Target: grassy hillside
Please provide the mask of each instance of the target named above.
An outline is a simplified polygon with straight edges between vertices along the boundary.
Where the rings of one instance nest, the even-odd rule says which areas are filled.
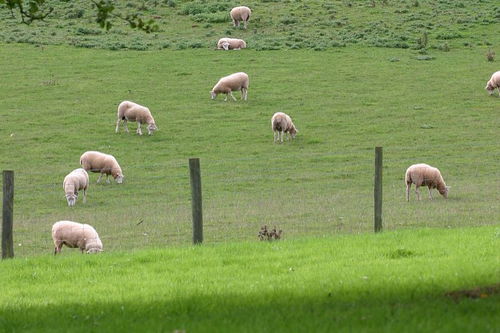
[[[474,3],[428,2],[377,2],[373,8],[370,2],[255,2],[255,27],[246,31],[232,29],[229,23],[213,23],[213,27],[253,34],[259,25],[269,30],[256,32],[260,39],[298,31],[273,21],[270,14],[293,7],[296,15],[312,21],[318,8],[350,16],[348,29],[354,34],[356,22],[369,22],[369,17],[386,18],[392,35],[404,27],[420,38],[423,32],[412,25],[399,24],[398,20],[422,11],[420,18],[429,33],[429,47],[442,24],[450,34],[443,39],[453,44],[451,50],[426,48],[418,51],[399,48],[377,48],[354,45],[322,52],[295,50],[216,52],[205,48],[140,52],[80,49],[61,45],[41,45],[71,43],[73,36],[86,36],[85,29],[95,29],[88,7],[80,17],[81,2],[58,2],[53,18],[27,27],[6,16],[2,33],[9,39],[24,31],[37,36],[35,45],[3,44],[0,51],[2,118],[7,126],[1,127],[1,166],[16,171],[15,233],[18,255],[33,255],[51,249],[50,227],[55,220],[70,219],[95,224],[109,250],[190,242],[190,202],[187,158],[201,157],[207,242],[240,239],[254,239],[262,224],[277,225],[290,238],[348,232],[366,232],[372,229],[373,146],[385,146],[384,193],[384,224],[386,229],[426,226],[447,227],[496,224],[498,220],[498,98],[487,96],[483,88],[491,73],[498,69],[495,62],[487,62],[484,55],[490,43],[499,41],[490,21],[496,19],[496,8],[486,1]],[[68,209],[61,186],[63,177],[78,165],[79,156],[86,150],[99,150],[116,155],[125,172],[125,185],[91,185],[88,204]],[[410,164],[424,161],[440,168],[448,184],[453,186],[449,200],[414,202],[404,203],[403,173]],[[152,138],[114,133],[116,106],[125,98],[151,107],[160,129]],[[223,8],[231,3],[201,5],[197,2],[165,3],[156,6],[168,12],[175,24],[162,24],[187,39],[203,36],[191,22],[200,14],[194,9]],[[208,92],[218,78],[236,71],[248,71],[251,81],[249,102],[209,101]],[[274,146],[269,121],[275,111],[285,111],[293,117],[300,131],[295,143]],[[97,37],[115,43],[129,40],[136,33],[124,27],[121,32],[96,33]],[[457,23],[474,8],[476,21]],[[142,43],[152,38],[165,39],[161,31],[157,36],[140,34]],[[312,37],[312,24],[295,24]],[[466,45],[457,42],[466,36],[475,39]],[[139,3],[129,2],[124,6],[137,9]],[[208,46],[216,35],[203,37]],[[372,44],[360,37],[357,44]],[[259,16],[259,5],[268,9]],[[433,17],[441,12],[447,19]],[[459,35],[452,33],[462,24]],[[339,34],[337,28],[326,31]]]
[[[463,50],[438,53],[433,61],[419,61],[407,50],[351,47],[331,52],[295,51],[268,51],[220,52],[200,50],[142,52],[77,49],[63,46],[36,47],[9,44],[1,46],[0,64],[4,77],[0,84],[3,99],[0,155],[2,168],[16,171],[15,214],[16,254],[29,255],[51,251],[50,227],[56,220],[69,219],[93,224],[100,233],[107,250],[126,249],[190,242],[190,193],[187,163],[189,157],[201,157],[206,242],[241,239],[254,240],[261,226],[265,224],[282,228],[286,238],[372,230],[374,145],[384,146],[384,224],[386,229],[432,226],[449,227],[497,224],[499,219],[499,135],[498,97],[489,97],[483,87],[497,64],[488,62],[478,50]],[[113,154],[121,164],[126,178],[123,185],[95,185],[97,175],[92,174],[87,204],[78,203],[73,209],[67,207],[62,187],[63,176],[79,166],[79,156],[86,150],[97,150]],[[422,190],[423,201],[417,203],[413,192],[410,204],[405,201],[403,176],[407,166],[419,162],[425,162],[440,168],[447,184],[452,186],[449,201],[435,193],[435,201],[428,201],[426,190]],[[160,130],[151,137],[114,132],[117,104],[126,98],[151,107]],[[209,90],[220,77],[236,71],[244,71],[250,74],[249,100],[236,102],[210,101]],[[285,111],[292,116],[299,130],[296,140],[282,145],[274,144],[269,120],[275,111]]]
[[[180,0],[150,1],[141,0],[115,1],[116,12],[124,14],[138,13],[146,20],[153,19],[159,25],[159,31],[149,35],[132,31],[122,22],[115,20],[113,28],[108,32],[102,31],[95,22],[95,12],[87,0],[59,1],[46,1],[55,11],[43,22],[36,22],[29,26],[19,24],[20,20],[5,9],[0,12],[0,41],[28,43],[37,45],[62,44],[91,48],[146,50],[200,48],[213,48],[220,37],[231,36],[245,39],[249,47],[258,50],[295,49],[307,49],[322,50],[357,44],[380,47],[421,49],[426,48],[446,50],[467,47],[488,47],[498,45],[498,25],[500,21],[500,7],[496,0],[466,1],[444,0],[334,0],[328,1],[310,0],[258,1],[252,0],[244,2],[254,11],[247,31],[233,28],[228,14],[231,7],[242,4],[237,1],[218,1],[208,0],[184,1]]]
[[[0,328],[2,332],[56,331],[219,332],[252,331],[497,332],[500,204],[500,122],[498,93],[489,97],[484,88],[492,73],[499,70],[498,60],[486,61],[487,51],[499,53],[499,5],[494,1],[409,0],[395,1],[249,1],[254,13],[248,31],[231,27],[227,13],[236,1],[125,1],[117,3],[119,12],[138,12],[159,22],[160,32],[147,35],[116,23],[108,33],[98,29],[87,1],[75,1],[50,1],[55,13],[45,21],[26,26],[4,9],[0,10],[0,170],[15,170],[14,235],[16,259],[0,261]],[[68,208],[62,188],[63,177],[78,166],[81,153],[94,149],[115,155],[125,174],[124,184],[95,184],[98,175],[92,173],[87,203]],[[105,252],[93,257],[66,248],[54,258],[50,229],[57,220],[71,220],[92,224],[100,234]],[[447,201],[436,192],[431,202],[422,188],[423,201],[405,200],[404,172],[409,165],[424,162],[439,168],[451,190]],[[151,136],[135,136],[135,124],[130,124],[131,133],[115,132],[117,105],[127,99],[150,107],[160,131]],[[204,246],[191,246],[191,209],[188,158],[201,158],[205,237]],[[249,101],[210,100],[209,91],[219,78],[241,70],[250,75]],[[384,233],[373,235],[373,170],[375,146],[384,146],[383,205]],[[299,130],[296,140],[274,145],[269,119],[277,110],[290,114]],[[213,50],[217,38],[228,35],[247,39],[248,50],[225,52]],[[263,224],[283,230],[283,240],[269,243],[256,240]]]
[[[16,259],[2,262],[0,280],[3,290],[0,296],[0,331],[5,332],[101,332],[116,331],[139,332],[173,332],[177,330],[188,332],[381,332],[497,332],[500,328],[496,315],[499,310],[499,255],[499,227],[480,228],[407,230],[374,235],[351,235],[269,243],[243,242],[193,247],[181,247],[109,253],[95,256],[86,256],[63,248],[63,256],[54,258],[47,254],[38,258]]]

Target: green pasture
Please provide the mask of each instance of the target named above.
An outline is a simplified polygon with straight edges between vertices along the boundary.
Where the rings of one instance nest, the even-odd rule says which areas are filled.
[[[20,258],[2,262],[0,273],[0,331],[9,332],[291,332],[499,332],[499,230],[497,226],[446,229],[429,228],[360,235],[342,235],[270,242],[238,242],[212,245],[171,247],[145,250],[108,252],[101,255],[83,255],[74,250],[63,249],[63,255],[56,257],[47,254],[34,258]]]
[[[0,4],[0,170],[14,170],[14,258],[0,263],[0,332],[177,332],[499,332],[499,314],[500,126],[498,91],[490,97],[484,88],[492,73],[498,70],[500,8],[494,0],[470,1],[433,0],[248,1],[254,12],[248,30],[233,28],[227,13],[233,1],[127,1],[116,3],[120,13],[135,12],[157,21],[160,30],[150,35],[134,31],[116,21],[109,33],[99,28],[87,1],[48,1],[55,13],[42,22],[24,25]],[[90,149],[115,155],[123,170],[125,183],[95,184],[98,175],[92,174],[86,205],[80,197],[75,207],[68,208],[62,186],[64,176],[79,166],[79,156]],[[94,225],[104,244],[103,254],[82,256],[78,250],[63,248],[62,254],[54,257],[50,228],[57,220],[71,220]],[[434,190],[434,200],[429,200],[426,187],[421,189],[422,201],[417,201],[413,189],[408,203],[405,199],[404,173],[408,165],[425,162],[439,168],[451,192],[446,200]],[[132,133],[115,132],[117,105],[127,99],[149,107],[160,129],[152,136],[135,134],[136,124],[128,124]],[[203,195],[204,245],[191,246],[191,201],[188,158],[200,157]],[[212,101],[209,92],[220,77],[239,71],[249,73],[248,101],[223,101],[223,95]],[[383,146],[383,233],[373,235],[373,197],[374,149]],[[280,110],[290,115],[299,131],[295,140],[275,145],[269,119]],[[213,50],[218,37],[245,38],[249,49],[227,52]],[[283,230],[281,241],[259,242],[257,235],[263,225]]]
[[[244,38],[247,42],[248,47],[257,50],[301,49],[322,50],[358,45],[389,48],[446,50],[479,47],[494,47],[498,45],[498,25],[500,21],[500,7],[495,0],[468,1],[463,0],[253,0],[243,2],[253,10],[247,30],[233,27],[229,13],[231,8],[243,4],[233,0],[142,0],[110,1],[116,9],[114,13],[124,15],[137,14],[146,21],[153,20],[158,27],[158,31],[147,35],[139,31],[133,31],[119,19],[112,19],[113,27],[107,32],[96,25],[96,14],[91,1],[83,0],[60,1],[56,0],[47,0],[42,9],[53,8],[53,13],[43,21],[36,21],[28,26],[20,23],[21,18],[0,6],[0,41],[8,43],[25,43],[37,45],[58,44],[86,48],[100,48],[114,50],[213,49],[220,37]]]
[[[384,146],[384,226],[386,230],[422,227],[460,227],[498,224],[499,214],[499,97],[487,95],[484,86],[497,64],[485,61],[482,48],[436,53],[433,61],[419,61],[409,50],[356,47],[320,52],[306,50],[222,52],[199,50],[141,52],[79,49],[61,46],[3,45],[0,49],[0,65],[3,75],[0,85],[2,95],[1,168],[15,170],[14,235],[17,255],[24,256],[51,252],[50,228],[55,221],[67,219],[95,225],[108,251],[189,243],[191,238],[191,211],[188,158],[198,156],[201,160],[206,241],[255,240],[261,225],[275,226],[283,230],[285,238],[342,233],[370,232],[373,228],[373,200],[374,146]],[[79,166],[79,156],[89,149],[114,154],[126,174],[124,184],[95,184],[98,175],[92,174],[87,204],[79,200],[74,208],[67,207],[62,187],[63,176]],[[426,188],[422,190],[423,201],[417,203],[413,192],[409,203],[404,200],[404,172],[409,165],[423,162],[438,167],[451,190],[449,199],[445,200],[435,192],[435,201],[428,200]],[[116,109],[121,100],[130,100],[149,106],[160,130],[152,136],[134,135],[135,124],[130,124],[131,134],[115,133]],[[209,91],[219,78],[237,71],[245,71],[251,76],[248,102],[210,100]],[[299,130],[296,141],[274,145],[270,122],[272,114],[278,110],[290,114]]]

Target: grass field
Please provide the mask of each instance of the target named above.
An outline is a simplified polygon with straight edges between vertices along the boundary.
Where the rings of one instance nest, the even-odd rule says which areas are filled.
[[[56,2],[56,16],[29,26],[21,25],[4,10],[0,10],[0,170],[15,170],[14,235],[16,259],[1,262],[0,331],[175,331],[374,331],[499,332],[494,316],[498,312],[500,189],[500,110],[498,93],[489,97],[484,88],[492,73],[499,70],[497,61],[486,61],[486,52],[500,52],[498,28],[500,8],[494,1],[255,1],[248,4],[255,8],[249,31],[232,28],[221,8],[232,2],[164,1],[154,9],[154,1],[127,1],[119,6],[161,17],[160,31],[147,36],[118,25],[106,34],[92,22],[92,11],[80,1]],[[95,184],[98,175],[92,174],[87,201],[68,208],[61,185],[65,175],[79,166],[79,156],[88,149],[114,154],[124,170],[124,184]],[[104,254],[87,257],[67,248],[54,259],[50,229],[57,220],[71,220],[94,225],[104,244]],[[434,191],[434,200],[428,200],[426,188],[421,190],[423,201],[417,202],[413,190],[409,204],[405,199],[404,171],[413,163],[427,163],[439,168],[451,190],[447,201]],[[160,130],[152,136],[135,136],[135,124],[130,124],[131,133],[115,133],[116,108],[125,99],[149,106]],[[201,158],[204,217],[204,246],[191,246],[191,203],[188,158]],[[209,91],[220,77],[242,70],[250,75],[249,101],[211,101]],[[384,233],[373,235],[374,146],[384,147]],[[274,145],[269,119],[277,110],[290,114],[299,130],[296,140]],[[250,49],[231,52],[213,51],[216,39],[229,34],[247,39]],[[263,224],[283,230],[283,240],[274,243],[258,242],[257,234]],[[268,13],[279,13],[279,23]]]
[[[101,48],[115,50],[145,50],[214,48],[219,38],[229,36],[246,39],[249,48],[257,50],[301,49],[324,50],[355,45],[409,49],[434,49],[443,50],[482,47],[494,47],[498,45],[498,25],[500,21],[500,7],[496,0],[467,1],[455,0],[270,0],[263,1],[251,0],[243,2],[253,10],[248,30],[233,28],[229,14],[230,8],[242,4],[237,1],[187,0],[170,0],[164,1],[144,0],[113,1],[115,12],[124,15],[138,13],[145,21],[153,19],[160,29],[152,34],[131,31],[126,24],[115,19],[113,28],[106,33],[95,23],[96,13],[88,0],[75,0],[69,1],[47,0],[47,6],[54,9],[53,14],[41,22],[35,22],[30,26],[19,24],[20,18],[6,10],[0,11],[0,40],[9,43],[27,43],[37,45],[56,44],[87,48]],[[426,33],[427,42],[422,41]]]
[[[74,252],[56,259],[48,254],[36,258],[16,259],[2,262],[0,305],[0,330],[4,332],[103,332],[114,331],[141,332],[256,332],[497,332],[500,328],[497,318],[499,307],[499,227],[432,229],[410,230],[373,234],[307,238],[269,243],[243,242],[193,247],[174,247],[126,252],[104,253],[98,256],[87,256]]]
[[[16,250],[19,255],[31,255],[51,249],[50,227],[56,220],[67,219],[92,223],[101,234],[107,250],[190,242],[190,198],[187,160],[191,157],[201,157],[206,238],[207,242],[240,239],[253,240],[262,224],[275,225],[284,230],[286,238],[372,230],[374,145],[384,146],[384,223],[386,229],[429,226],[448,227],[497,224],[499,215],[499,135],[498,97],[489,97],[483,88],[496,63],[488,63],[477,49],[438,53],[434,61],[419,61],[407,50],[352,47],[333,52],[296,51],[242,52],[227,53],[204,50],[145,52],[100,51],[56,46],[39,47],[4,44],[0,61],[5,78],[0,84],[4,103],[2,114],[6,126],[0,127],[2,168],[16,171],[15,216]],[[78,203],[73,209],[67,207],[61,183],[65,175],[79,165],[79,157],[85,150],[97,150],[113,154],[122,166],[126,179],[123,185],[95,185],[96,175],[92,175],[87,204]],[[430,202],[424,190],[422,202],[404,200],[404,173],[409,164],[425,162],[440,168],[447,184],[452,186],[449,201],[439,197]],[[160,130],[150,137],[114,132],[117,104],[126,99],[150,106]],[[219,77],[235,71],[246,71],[250,76],[249,101],[236,102],[210,101],[208,92]],[[299,130],[296,141],[281,145],[273,144],[270,118],[275,111],[284,111],[291,115]]]

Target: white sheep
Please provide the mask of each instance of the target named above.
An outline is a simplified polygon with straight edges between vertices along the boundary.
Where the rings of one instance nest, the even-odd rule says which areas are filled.
[[[239,26],[241,20],[243,22],[245,30],[247,27],[247,23],[250,18],[251,14],[251,9],[245,6],[237,6],[239,7],[235,7],[230,11],[230,15],[232,19],[234,27],[235,26]]]
[[[485,88],[488,91],[489,95],[493,95],[495,88],[497,88],[499,92],[499,96],[500,94],[500,71],[496,71],[498,72],[493,73]]]
[[[217,49],[232,50],[239,50],[245,48],[246,48],[246,43],[245,41],[241,39],[231,38],[220,38],[217,44]]]
[[[127,121],[136,121],[138,126],[136,132],[137,134],[142,135],[141,126],[143,124],[147,124],[148,134],[151,135],[154,131],[158,129],[155,123],[155,121],[149,109],[148,108],[133,102],[129,101],[124,101],[119,104],[117,114],[117,119],[115,132],[118,133],[119,129],[120,122],[124,121],[123,122],[125,129],[128,134],[129,130],[127,126]]]
[[[226,94],[224,101],[226,101],[229,94],[235,102],[236,98],[233,96],[232,91],[241,91],[241,100],[247,100],[248,89],[249,83],[249,78],[247,74],[243,72],[237,72],[222,78],[216,84],[211,91],[211,99],[215,99],[218,94],[222,93]]]
[[[290,116],[282,112],[276,112],[272,117],[271,121],[272,129],[274,133],[274,142],[278,141],[283,142],[283,136],[285,132],[288,140],[295,137],[298,131],[292,121]]]
[[[409,167],[406,171],[405,175],[406,191],[406,198],[408,202],[409,200],[410,188],[412,183],[415,184],[416,190],[417,200],[420,200],[420,196],[419,187],[423,185],[428,187],[430,200],[432,200],[432,196],[431,191],[432,188],[437,188],[440,194],[447,198],[450,187],[446,185],[440,172],[437,168],[430,166],[426,164],[414,164]]]
[[[52,238],[55,246],[54,255],[61,252],[62,246],[65,245],[70,248],[79,248],[81,252],[92,253],[103,252],[103,245],[96,230],[91,225],[68,221],[57,221],[52,227]]]
[[[87,151],[81,155],[80,159],[80,163],[83,169],[96,173],[101,173],[96,183],[99,183],[103,174],[106,174],[106,182],[109,183],[109,175],[111,174],[118,184],[120,184],[123,182],[124,176],[121,168],[114,156],[95,151]]]
[[[64,179],[63,186],[68,205],[70,207],[75,205],[78,195],[78,190],[83,190],[83,203],[87,202],[86,201],[86,191],[89,185],[89,177],[87,172],[82,168],[78,168],[69,173]]]

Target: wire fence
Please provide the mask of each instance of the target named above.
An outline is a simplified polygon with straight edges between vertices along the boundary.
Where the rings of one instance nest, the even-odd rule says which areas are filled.
[[[373,232],[373,203],[374,158],[373,147],[328,153],[305,153],[297,160],[289,160],[286,156],[278,155],[261,160],[248,156],[225,160],[213,160],[208,157],[201,157],[201,177],[203,198],[204,244],[232,241],[257,241],[260,228],[265,225],[283,230],[282,239],[302,237],[319,237],[338,234]],[[103,182],[96,184],[97,174],[90,174],[91,183],[87,192],[87,202],[83,204],[81,191],[75,207],[68,207],[62,186],[63,177],[71,171],[64,167],[54,168],[49,172],[42,170],[15,170],[14,249],[16,256],[27,256],[53,252],[54,246],[50,231],[55,221],[68,220],[93,225],[102,241],[104,251],[129,251],[142,248],[187,245],[192,243],[192,216],[190,179],[187,159],[178,159],[152,165],[131,164],[122,166],[126,180],[121,184]],[[433,201],[428,200],[423,189],[421,202],[417,202],[413,192],[409,204],[405,199],[404,174],[408,166],[415,163],[416,158],[408,151],[407,158],[400,158],[408,150],[384,148],[383,191],[383,230],[420,227],[450,227],[492,224],[498,216],[498,205],[500,172],[496,166],[500,156],[498,151],[488,151],[488,145],[475,145],[467,159],[451,154],[434,160],[425,156],[418,159],[440,168],[447,183],[452,186],[449,200],[445,201],[435,192]],[[451,145],[437,145],[434,150],[447,152]]]

